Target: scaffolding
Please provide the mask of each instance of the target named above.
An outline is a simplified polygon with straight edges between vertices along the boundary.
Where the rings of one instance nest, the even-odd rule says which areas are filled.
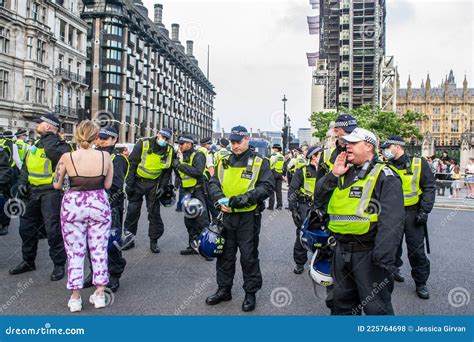
[[[394,60],[394,56],[384,56],[382,61],[380,71],[381,69],[379,80],[380,78],[380,83],[379,87],[381,90],[380,92],[379,103],[382,110],[396,112],[396,83],[397,71]]]

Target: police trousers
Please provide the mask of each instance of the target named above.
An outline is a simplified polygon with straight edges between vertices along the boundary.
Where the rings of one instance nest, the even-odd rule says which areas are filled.
[[[233,279],[235,274],[237,249],[240,253],[240,262],[242,269],[244,282],[243,287],[244,291],[253,293],[258,291],[262,286],[262,276],[260,268],[258,247],[261,222],[261,214],[258,209],[251,212],[224,214],[223,222],[224,226],[223,234],[225,242],[222,254],[218,256],[216,266],[216,275],[218,287],[230,290],[233,285]]]
[[[57,190],[32,190],[26,202],[26,208],[24,213],[20,218],[20,224],[19,231],[22,241],[22,256],[24,261],[30,264],[34,265],[35,260],[37,253],[38,242],[41,231],[45,230],[49,248],[49,255],[54,264],[58,266],[64,266],[66,262],[66,255],[60,225],[61,193]]]
[[[276,207],[281,209],[282,205],[282,188],[283,178],[282,174],[272,171],[274,176],[275,182],[275,191],[270,195],[269,200],[269,208],[273,210],[275,203],[275,195],[276,197],[276,203],[277,201]]]
[[[333,298],[332,300],[334,307],[331,313],[337,315],[359,315],[363,312],[367,315],[393,315],[394,313],[391,300],[391,296],[394,286],[392,273],[384,268],[374,265],[372,259],[372,249],[360,250],[355,250],[344,246],[338,243],[336,247],[332,261],[332,276],[334,281]]]
[[[128,202],[127,215],[125,221],[125,229],[135,235],[137,234],[138,224],[142,209],[143,197],[145,197],[148,216],[149,227],[148,234],[150,240],[157,240],[164,234],[164,224],[160,212],[160,204],[158,200],[155,204],[155,200],[156,188],[158,184],[158,180],[148,180],[137,178],[134,188],[134,192],[130,198],[128,198],[129,204]]]
[[[300,239],[301,225],[296,230],[296,239],[294,245],[293,252],[293,256],[294,262],[298,265],[305,265],[308,260],[308,255],[307,257],[308,252],[301,244]],[[303,222],[309,211],[311,207],[309,202],[305,202],[299,201],[297,210],[301,218],[301,222]]]
[[[424,227],[416,223],[416,218],[418,214],[418,206],[405,207],[405,217],[404,234],[408,252],[408,258],[411,268],[411,274],[417,286],[426,285],[428,279],[430,274],[430,262],[425,252],[424,240],[425,236]],[[403,263],[401,258],[403,250],[402,248],[403,242],[403,238],[397,251],[395,265],[397,267],[401,267]]]
[[[209,214],[207,208],[207,201],[203,184],[198,184],[194,187],[190,188],[182,188],[183,194],[183,198],[187,193],[191,194],[191,197],[197,199],[201,202],[203,207],[202,212],[198,215],[190,215],[186,213],[183,207],[184,215],[184,223],[188,233],[188,242],[190,247],[192,241],[198,238],[203,229],[209,225]]]
[[[126,265],[126,259],[122,256],[122,251],[114,247],[109,250],[108,255],[108,270],[110,275],[116,278],[120,278],[123,272]],[[111,203],[111,212],[112,222],[111,229],[116,231],[119,236],[122,235],[123,229],[123,219],[124,203],[124,199],[123,195],[118,199]]]

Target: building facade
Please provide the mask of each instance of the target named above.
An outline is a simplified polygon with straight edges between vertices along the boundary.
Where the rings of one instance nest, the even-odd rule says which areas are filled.
[[[422,122],[418,123],[418,127],[424,136],[429,132],[433,138],[435,145],[442,146],[459,146],[462,134],[467,133],[474,134],[474,88],[468,88],[468,82],[465,77],[462,88],[458,88],[452,70],[447,77],[442,81],[440,85],[435,87],[431,85],[431,80],[428,74],[426,81],[422,81],[420,88],[413,88],[410,77],[407,83],[407,88],[397,89],[397,113],[402,114],[409,110],[425,114],[427,119]]]
[[[79,13],[78,0],[0,0],[0,127],[4,130],[28,129],[30,137],[34,137],[35,124],[32,120],[45,112],[52,112],[58,114],[63,123],[62,130],[68,138],[72,137],[79,113],[84,104],[84,92],[87,87],[85,80],[86,48],[86,23],[80,19]]]
[[[313,140],[312,135],[311,128],[299,128],[298,131],[297,136],[298,134],[298,140],[300,145],[311,145],[314,139]]]
[[[119,2],[111,0],[84,1],[82,17],[88,24],[87,45],[87,54],[89,58],[86,75],[89,86],[86,96],[86,107],[91,118],[114,124],[120,131],[119,142],[134,142],[137,138],[153,135],[162,127],[170,127],[176,136],[182,133],[192,134],[197,138],[212,135],[214,90],[212,85],[200,69],[193,55],[193,41],[186,41],[186,50],[179,40],[179,24],[172,24],[171,36],[162,23],[163,7],[159,4],[154,5],[154,22],[148,18],[148,9],[138,0],[123,0]]]
[[[324,110],[333,110],[342,107],[351,109],[366,104],[380,105],[382,94],[381,86],[382,82],[382,69],[384,64],[385,50],[385,27],[386,7],[385,0],[320,0],[319,5],[319,59],[313,72],[313,84],[324,88],[322,101]]]

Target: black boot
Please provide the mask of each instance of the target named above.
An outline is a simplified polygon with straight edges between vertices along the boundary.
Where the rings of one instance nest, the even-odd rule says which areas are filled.
[[[245,312],[249,312],[255,310],[256,302],[256,298],[255,293],[251,292],[246,292],[244,300],[242,304],[242,310]]]
[[[206,298],[206,304],[209,305],[216,305],[224,301],[230,301],[232,298],[231,292],[229,289],[223,288],[219,288],[216,293]]]
[[[397,282],[404,282],[405,280],[405,278],[401,275],[400,270],[397,270],[397,271],[393,273],[394,280]]]
[[[31,271],[34,271],[36,268],[34,264],[30,264],[24,261],[23,261],[15,267],[10,269],[9,272],[10,275],[16,275]]]
[[[293,272],[296,274],[302,274],[304,270],[304,265],[301,265],[297,264],[294,269]]]
[[[93,281],[92,283],[93,275],[91,271],[85,279],[83,283],[83,288],[89,288],[93,286]]]
[[[62,279],[65,275],[65,266],[63,265],[55,265],[54,268],[53,272],[52,272],[50,277],[51,281],[57,281]]]
[[[416,287],[416,292],[419,298],[424,299],[429,299],[429,292],[426,286],[427,285],[420,285]]]
[[[117,291],[119,288],[120,287],[119,278],[111,276],[110,276],[108,285],[107,286],[113,293],[117,292]]]
[[[132,242],[123,247],[122,250],[127,250],[131,249],[135,247],[135,243],[133,240]]]
[[[3,235],[7,235],[8,233],[8,231],[9,227],[7,226],[1,226],[0,229],[0,236]]]
[[[197,254],[199,253],[195,251],[192,247],[189,246],[185,249],[180,251],[180,254],[183,255],[192,255]]]
[[[157,244],[157,240],[150,240],[150,249],[152,252],[153,253],[160,253],[160,249],[159,249]]]

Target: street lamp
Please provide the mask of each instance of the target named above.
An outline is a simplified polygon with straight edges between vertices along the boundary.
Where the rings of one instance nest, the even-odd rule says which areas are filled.
[[[282,138],[283,142],[283,153],[287,152],[286,151],[286,147],[288,138],[288,135],[287,130],[288,132],[287,124],[286,105],[287,100],[286,95],[284,95],[282,101],[283,101],[284,119],[283,134]]]

